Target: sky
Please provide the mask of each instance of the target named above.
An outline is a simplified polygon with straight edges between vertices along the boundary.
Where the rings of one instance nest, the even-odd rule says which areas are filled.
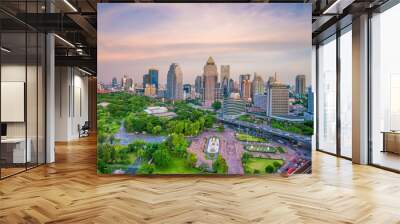
[[[311,4],[235,3],[220,3],[216,4],[194,3],[182,4],[158,3],[100,3],[98,7],[98,80],[103,83],[110,83],[113,76],[119,79],[124,75],[133,78],[134,83],[141,83],[143,75],[147,73],[149,68],[155,68],[159,70],[159,83],[165,85],[168,70],[171,63],[179,63],[183,73],[183,82],[193,84],[196,76],[202,75],[204,66],[209,56],[213,57],[219,72],[221,65],[230,65],[231,76],[236,82],[240,74],[258,74],[265,80],[276,72],[279,81],[293,85],[297,74],[306,74],[306,84],[310,85],[311,61]]]

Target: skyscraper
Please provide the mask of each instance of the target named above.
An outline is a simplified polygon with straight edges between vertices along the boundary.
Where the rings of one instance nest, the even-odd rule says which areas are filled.
[[[303,96],[305,95],[306,85],[306,79],[305,75],[297,75],[295,81],[296,82],[295,89],[295,94],[298,96]]]
[[[116,77],[115,76],[112,80],[112,87],[114,88],[118,87],[118,82]]]
[[[126,82],[126,84],[124,88],[125,90],[129,90],[132,89],[133,85],[133,79],[132,78],[128,78]]]
[[[210,56],[207,61],[204,67],[203,76],[203,101],[204,101],[206,105],[210,105],[217,99],[217,95],[218,93],[217,88],[218,74],[217,67],[212,57]]]
[[[230,80],[230,66],[228,65],[221,65],[221,77],[220,81],[221,85],[220,86],[222,93],[223,97],[229,97],[231,91]]]
[[[172,99],[183,99],[183,88],[182,83],[183,75],[180,66],[176,63],[172,63],[170,66],[167,76],[167,98]]]
[[[250,78],[250,74],[243,74],[239,76],[239,92],[242,99],[244,95],[243,93],[244,93],[243,85],[245,80],[248,80],[249,82],[245,82],[250,84]],[[249,90],[250,92],[250,89]]]
[[[311,114],[315,113],[314,112],[314,94],[311,87],[312,86],[308,87],[307,98],[308,96],[307,103],[307,112]]]
[[[242,85],[242,94],[241,98],[244,100],[250,101],[251,99],[251,81],[249,80],[243,80]]]
[[[150,75],[148,74],[144,74],[143,77],[143,88],[147,88],[145,87],[149,84],[151,84],[150,77]]]
[[[230,65],[221,65],[221,70],[220,79],[222,83],[222,80],[227,79],[229,80],[230,76]]]
[[[201,92],[203,88],[203,77],[201,76],[197,76],[195,80],[195,91],[197,94],[201,94],[203,92]]]
[[[192,92],[191,85],[189,84],[184,84],[183,87],[183,98],[186,99],[190,97],[191,95],[191,90]]]
[[[267,116],[283,115],[287,115],[289,111],[289,86],[278,82],[277,82],[275,78],[275,82],[271,82],[268,86],[267,91]]]
[[[126,85],[127,79],[127,77],[128,76],[124,75],[121,80],[121,86],[124,90]]]
[[[274,75],[275,76],[270,76],[268,80],[267,85],[268,86],[273,83],[277,81],[277,76],[276,71]]]
[[[156,88],[157,90],[159,87],[158,81],[158,77],[159,71],[156,69],[150,68],[148,73],[150,81],[150,84],[154,85]]]
[[[264,82],[261,76],[257,75],[257,73],[254,73],[254,76],[252,84],[252,97],[254,97],[254,95],[261,94],[263,94],[265,91]]]

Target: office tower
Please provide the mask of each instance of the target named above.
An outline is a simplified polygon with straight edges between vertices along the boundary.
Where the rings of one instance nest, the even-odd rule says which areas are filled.
[[[245,75],[240,75],[239,78],[239,92],[241,97],[243,98],[243,84],[245,80],[250,80],[250,74],[243,74]]]
[[[158,77],[159,71],[157,69],[153,69],[153,67],[151,70],[150,68],[148,73],[150,81],[149,80],[150,84],[151,84],[155,86],[157,90],[159,87]]]
[[[104,88],[102,83],[98,82],[97,85],[97,90],[103,90]]]
[[[266,94],[257,94],[255,95],[254,95],[253,99],[254,105],[255,107],[262,108],[264,110],[266,110],[267,109],[268,97]]]
[[[230,76],[230,65],[221,65],[221,69],[220,80],[222,83],[222,80],[227,79],[229,80]]]
[[[222,106],[223,117],[224,116],[236,116],[246,112],[246,102],[240,99],[225,98],[223,101]]]
[[[297,75],[295,81],[296,85],[295,83],[295,94],[298,96],[303,96],[305,95],[306,85],[306,79],[305,75]]]
[[[144,95],[147,96],[156,96],[157,92],[157,89],[155,85],[153,84],[147,84],[145,88],[144,89]]]
[[[144,74],[143,77],[143,88],[145,88],[149,83],[150,85],[150,75],[148,74]]]
[[[223,97],[230,97],[231,93],[235,91],[234,86],[234,81],[233,79],[229,79],[228,82],[228,91],[227,96],[223,95],[225,96]]]
[[[277,76],[276,72],[275,72],[274,76],[270,76],[267,83],[267,87],[271,84],[277,81]]]
[[[116,77],[115,76],[112,80],[112,87],[114,88],[118,87],[118,82]]]
[[[176,63],[172,63],[170,66],[167,76],[167,98],[172,99],[183,99],[183,88],[182,83],[183,75],[180,66]]]
[[[191,85],[189,84],[184,84],[183,87],[183,98],[185,99],[190,98],[191,94]]]
[[[127,76],[125,75],[124,75],[121,80],[121,88],[125,89],[126,84],[127,80]]]
[[[263,94],[265,91],[264,82],[261,76],[257,75],[257,73],[254,73],[254,76],[252,84],[252,97],[257,94]]]
[[[314,94],[311,87],[312,86],[308,87],[308,91],[307,96],[308,97],[307,102],[307,112],[311,114],[315,113],[314,112]]]
[[[228,65],[221,65],[220,85],[220,86],[222,93],[223,97],[229,97],[231,90],[232,86],[230,86],[230,66]]]
[[[183,91],[189,94],[191,93],[191,85],[189,84],[184,84],[183,87]]]
[[[217,96],[217,86],[218,74],[217,67],[212,57],[210,56],[207,61],[204,67],[203,76],[203,101],[204,101],[206,105],[210,105],[216,100]]]
[[[199,94],[201,94],[201,92],[203,88],[203,77],[201,76],[197,76],[195,80],[195,92]]]
[[[131,90],[133,87],[133,79],[132,78],[128,78],[126,82],[125,89],[126,90]]]
[[[244,100],[250,101],[251,99],[251,84],[250,80],[243,80],[242,83],[242,97],[240,97]]]
[[[283,84],[276,81],[276,79],[275,78],[275,82],[271,82],[268,86],[267,91],[267,116],[286,115],[288,114],[289,108],[289,89],[288,85]]]

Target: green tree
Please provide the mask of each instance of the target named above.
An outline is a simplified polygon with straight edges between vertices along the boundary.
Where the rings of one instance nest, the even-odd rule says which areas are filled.
[[[151,133],[152,133],[153,129],[153,127],[152,123],[148,122],[146,126],[146,132]]]
[[[152,134],[153,134],[157,135],[161,133],[162,129],[160,125],[156,125],[158,126],[153,127]]]
[[[251,157],[251,155],[249,153],[245,152],[242,154],[242,156],[241,160],[243,164],[247,164],[249,160]]]
[[[228,171],[228,167],[226,162],[224,158],[219,154],[216,160],[214,161],[212,165],[214,172],[222,174],[224,174]]]
[[[188,167],[195,167],[197,162],[197,158],[195,154],[191,153],[189,153],[187,157],[187,163]]]
[[[169,163],[171,160],[170,154],[169,154],[168,150],[164,148],[161,148],[157,150],[153,153],[153,161],[157,166],[162,167],[166,167]]]
[[[206,115],[205,117],[205,121],[204,126],[208,128],[211,128],[213,125],[215,121],[215,116],[208,114],[210,115]]]
[[[275,170],[279,169],[281,167],[281,163],[277,161],[275,161],[274,160],[273,165],[275,168]]]
[[[212,108],[216,111],[220,109],[221,109],[222,105],[220,101],[214,101],[212,104]]]
[[[273,166],[269,165],[265,168],[265,172],[268,173],[273,173],[275,170]]]

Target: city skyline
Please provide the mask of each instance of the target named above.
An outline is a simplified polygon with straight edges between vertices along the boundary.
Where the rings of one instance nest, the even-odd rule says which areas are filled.
[[[125,75],[134,79],[134,83],[138,83],[151,67],[159,70],[159,84],[166,84],[167,73],[171,63],[178,63],[182,69],[183,77],[183,83],[194,83],[196,76],[202,75],[204,63],[210,55],[214,59],[220,74],[220,65],[230,65],[230,77],[237,81],[240,74],[259,74],[265,81],[276,72],[283,83],[294,84],[293,75],[306,74],[307,87],[310,83],[311,63],[310,59],[311,51],[311,37],[308,32],[312,25],[306,23],[307,19],[295,19],[299,17],[310,17],[309,13],[310,9],[307,5],[297,4],[287,7],[283,7],[279,4],[219,4],[211,8],[206,4],[170,4],[166,5],[154,4],[115,4],[111,5],[99,4],[99,50],[98,54],[99,66],[99,82],[108,83],[113,76],[119,80]],[[142,23],[138,24],[134,22],[137,17],[141,18]],[[259,20],[264,21],[260,25]],[[226,40],[229,35],[229,41]]]

